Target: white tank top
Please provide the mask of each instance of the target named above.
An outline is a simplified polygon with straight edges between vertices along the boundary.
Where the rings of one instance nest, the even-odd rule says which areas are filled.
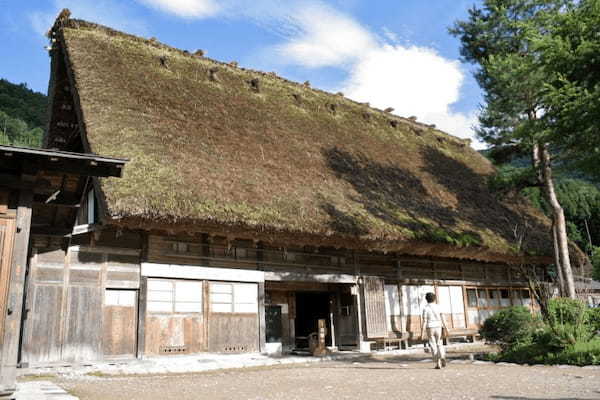
[[[426,322],[426,328],[438,328],[442,327],[442,317],[438,305],[434,303],[429,303],[424,307],[422,316],[424,321]]]

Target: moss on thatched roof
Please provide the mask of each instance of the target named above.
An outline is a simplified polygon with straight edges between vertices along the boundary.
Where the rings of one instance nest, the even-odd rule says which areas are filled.
[[[113,223],[170,224],[188,229],[208,227],[216,231],[245,233],[257,239],[309,241],[332,245],[375,248],[419,254],[426,253],[484,259],[514,255],[514,226],[529,226],[525,246],[529,254],[549,254],[547,221],[520,198],[502,199],[489,191],[485,180],[495,171],[491,164],[462,140],[425,125],[372,108],[337,95],[320,91],[268,74],[223,63],[80,20],[67,20],[55,26],[55,35],[65,55],[80,108],[86,151],[130,159],[122,179],[105,179],[100,182],[106,210]]]

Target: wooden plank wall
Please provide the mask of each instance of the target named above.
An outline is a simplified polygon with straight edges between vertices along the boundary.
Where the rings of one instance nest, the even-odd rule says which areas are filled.
[[[119,290],[105,289],[105,303],[103,311],[103,352],[105,357],[134,357],[136,354],[137,343],[136,342],[137,318],[137,290]]]
[[[209,317],[209,336],[208,340],[209,344],[208,351],[220,353],[227,352],[237,353],[240,352],[255,352],[259,351],[259,320],[257,314],[233,314],[211,313]]]
[[[4,327],[8,295],[8,291],[10,279],[10,270],[12,258],[13,239],[15,232],[15,221],[14,217],[2,213],[0,216],[0,349],[2,348],[4,333]],[[3,211],[7,211],[6,207]]]
[[[364,305],[365,322],[366,332],[366,337],[372,338],[387,337],[387,328],[385,306],[384,283],[383,279],[375,277],[362,277],[363,281]]]
[[[110,288],[138,290],[139,284],[139,256],[136,251],[101,247],[73,247],[67,252],[61,238],[34,237],[27,297],[28,316],[25,321],[22,348],[22,361],[32,365],[58,361],[82,361],[103,359],[105,354],[112,355],[114,343],[107,343],[104,351],[104,322],[107,315],[104,310],[105,289]],[[122,339],[129,342],[135,342],[135,330],[132,338]]]
[[[32,257],[30,261],[30,269],[27,298],[27,317],[25,321],[22,351],[22,362],[29,363],[57,361],[61,360],[61,349],[63,326],[63,317],[64,291],[66,255],[61,240],[50,240],[46,238],[45,243],[34,237],[33,242]]]
[[[167,235],[156,232],[148,236],[148,251],[147,261],[156,263],[211,266],[224,268],[259,269],[268,272],[275,272],[307,274],[335,274],[376,276],[389,280],[402,279],[405,283],[418,284],[432,284],[439,280],[475,283],[502,283],[507,284],[519,278],[517,274],[511,274],[507,265],[441,258],[360,252],[353,253],[347,250],[331,249],[321,249],[312,247],[282,248],[270,247],[261,243],[257,244],[247,240],[229,240],[223,237],[205,235]]]
[[[171,284],[177,281],[173,279],[147,279],[143,295],[146,299],[143,333],[144,355],[158,355],[184,353],[195,353],[207,351],[207,326],[206,317],[208,308],[206,298],[207,289],[205,281],[187,281],[196,283],[202,293],[202,303],[197,310],[189,310],[185,312],[178,312],[174,308],[170,311],[160,312],[154,311],[147,301],[153,300],[153,296],[147,292],[147,288],[152,286],[155,281]]]

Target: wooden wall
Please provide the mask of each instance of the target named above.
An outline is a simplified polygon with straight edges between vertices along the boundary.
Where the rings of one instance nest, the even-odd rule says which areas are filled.
[[[282,311],[282,340],[288,348],[294,346],[294,292],[316,290],[334,294],[336,343],[355,345],[359,330],[367,337],[400,336],[406,333],[418,333],[420,329],[421,298],[427,290],[437,291],[444,305],[444,318],[453,329],[475,327],[468,324],[469,316],[477,314],[477,321],[494,310],[479,305],[471,310],[451,299],[447,308],[450,286],[460,289],[466,303],[466,287],[485,288],[494,285],[513,287],[515,275],[502,265],[403,257],[391,254],[355,254],[345,251],[329,249],[275,249],[247,242],[197,236],[147,234],[134,231],[105,230],[75,236],[68,251],[67,244],[60,239],[38,236],[33,239],[26,307],[28,311],[24,326],[22,361],[32,364],[56,361],[76,361],[145,355],[205,352],[238,352],[259,351],[262,332],[259,310],[248,312],[222,312],[211,308],[210,282],[201,280],[202,309],[166,312],[148,311],[148,292],[140,292],[140,260],[161,263],[255,270],[278,273],[282,282],[265,282],[270,304],[288,305]],[[360,293],[349,283],[336,285],[325,281],[318,282],[320,276],[363,277],[365,284]],[[403,312],[390,311],[384,293],[384,287],[395,284]],[[285,281],[287,274],[305,277],[316,281]],[[357,301],[362,298],[362,313],[359,317]]]
[[[135,342],[135,332],[117,326],[114,322],[114,308],[105,310],[104,304],[106,291],[110,289],[123,289],[136,290],[139,286],[139,256],[136,251],[96,247],[72,247],[67,251],[66,245],[61,238],[39,236],[32,239],[32,254],[26,300],[27,316],[24,322],[22,352],[22,361],[32,364],[59,361],[77,361],[102,359],[113,354],[117,345],[109,339],[117,333],[109,334],[107,326],[122,333],[127,332],[134,337],[122,338],[126,342]]]
[[[148,278],[146,286],[146,293],[144,337],[144,355],[184,354],[202,352],[207,350],[206,297],[206,283],[203,281],[167,279],[160,279]],[[197,293],[191,293],[193,302],[178,302],[182,297],[181,291],[191,291]]]
[[[0,202],[0,350],[2,347],[3,341],[6,310],[10,278],[10,274],[12,259],[13,242],[15,231],[15,214],[9,213],[5,203]]]

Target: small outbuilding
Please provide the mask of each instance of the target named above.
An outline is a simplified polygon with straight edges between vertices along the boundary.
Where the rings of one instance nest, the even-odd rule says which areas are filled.
[[[23,148],[0,145],[0,369],[0,397],[10,395],[15,389],[16,368],[18,363],[23,322],[28,320],[32,302],[45,303],[58,301],[51,289],[45,288],[44,295],[25,301],[27,283],[32,279],[28,267],[30,237],[51,235],[59,246],[66,249],[85,190],[91,183],[91,177],[120,177],[125,160],[69,152]],[[41,314],[34,317],[48,320],[49,316]],[[60,309],[54,318],[59,318],[64,309]],[[62,269],[57,269],[54,275],[62,274]],[[41,343],[48,339],[41,337]]]

